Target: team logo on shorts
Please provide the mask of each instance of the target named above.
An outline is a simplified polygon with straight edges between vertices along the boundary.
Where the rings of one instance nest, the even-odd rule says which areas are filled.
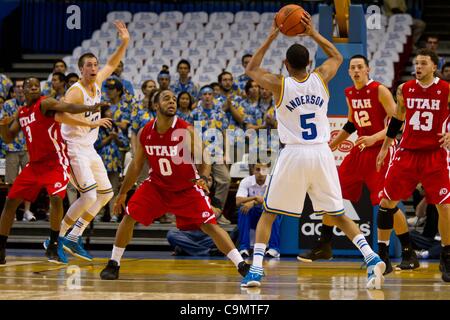
[[[439,195],[441,196],[446,195],[448,192],[447,188],[442,188],[441,190],[440,188]]]
[[[210,216],[210,212],[205,211],[205,212],[202,213],[202,218],[208,218]]]
[[[63,185],[59,182],[57,182],[56,184],[55,182],[54,188],[61,188],[62,186]]]

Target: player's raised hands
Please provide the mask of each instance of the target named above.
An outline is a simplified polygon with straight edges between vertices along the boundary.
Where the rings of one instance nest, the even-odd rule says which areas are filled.
[[[128,43],[130,39],[130,36],[127,28],[124,22],[120,20],[116,20],[114,23],[115,26],[119,35],[119,39],[120,38],[122,42],[124,42]]]
[[[302,15],[300,23],[305,27],[305,31],[302,33],[298,35],[300,36],[310,36],[315,32],[316,32],[314,25],[314,24],[310,15],[307,11],[304,11],[304,14]]]
[[[449,149],[450,147],[450,133],[448,132],[446,133],[441,133],[437,134],[442,137],[440,139],[439,142],[441,143],[441,147]]]
[[[274,16],[274,18],[271,27],[269,35],[269,38],[274,39],[277,37],[280,31],[280,29],[278,29],[282,27],[282,25],[278,27],[276,24],[276,21]]]
[[[125,210],[126,206],[126,199],[127,195],[125,194],[120,194],[118,195],[117,196],[114,205],[113,211],[114,215],[119,215]]]

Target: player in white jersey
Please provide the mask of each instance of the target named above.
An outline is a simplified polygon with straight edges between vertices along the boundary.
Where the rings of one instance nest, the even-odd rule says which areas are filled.
[[[265,196],[264,206],[265,210],[257,225],[252,268],[240,284],[244,287],[259,286],[263,275],[262,263],[265,250],[271,232],[272,224],[278,213],[300,218],[307,192],[311,199],[315,213],[329,215],[335,225],[349,237],[362,253],[368,266],[368,276],[367,289],[381,289],[385,264],[371,248],[355,223],[344,215],[344,208],[337,170],[333,155],[328,145],[330,138],[330,128],[327,114],[329,95],[327,84],[335,75],[343,60],[341,55],[334,45],[322,36],[314,28],[309,13],[303,17],[301,22],[305,27],[304,35],[310,36],[328,56],[327,60],[309,75],[306,70],[309,63],[309,54],[307,49],[299,44],[292,45],[287,51],[284,63],[289,73],[289,78],[273,74],[260,67],[264,55],[280,31],[273,22],[269,36],[252,58],[246,69],[246,74],[261,86],[273,92],[276,103],[276,115],[280,140],[286,146],[280,152],[277,162],[274,166]]]
[[[92,257],[84,250],[81,239],[82,233],[104,205],[108,203],[113,196],[113,191],[103,161],[94,148],[94,144],[98,136],[98,128],[90,129],[86,127],[63,125],[61,131],[63,137],[66,141],[68,153],[70,160],[71,178],[73,183],[80,193],[80,197],[72,204],[62,222],[59,235],[63,238],[64,249],[70,253],[85,260],[91,261]],[[121,43],[117,49],[109,58],[106,65],[99,71],[98,60],[94,54],[86,53],[81,56],[78,61],[81,77],[79,81],[70,87],[65,96],[65,102],[90,105],[100,102],[101,96],[101,85],[114,71],[125,54],[130,38],[127,28],[122,21],[116,21],[115,24]],[[100,111],[96,112],[87,112],[76,116],[81,117],[94,122],[100,118]],[[74,225],[72,230],[66,237],[66,231]]]

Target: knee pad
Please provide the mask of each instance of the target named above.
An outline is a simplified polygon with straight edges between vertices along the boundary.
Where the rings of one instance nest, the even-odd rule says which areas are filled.
[[[377,220],[378,228],[384,230],[389,230],[393,228],[394,222],[394,214],[398,211],[398,207],[390,208],[385,208],[380,206],[378,210]]]

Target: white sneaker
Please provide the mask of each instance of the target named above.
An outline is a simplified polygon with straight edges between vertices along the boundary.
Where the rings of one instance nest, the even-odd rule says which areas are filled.
[[[418,218],[420,217],[415,216],[415,217],[409,218],[408,217],[407,222],[410,227],[419,227],[425,224],[426,218],[426,217],[427,216]]]
[[[34,215],[31,211],[28,210],[24,213],[22,221],[36,221],[36,219]]]
[[[110,220],[110,222],[118,222],[118,216],[117,215],[113,215]]]
[[[278,258],[280,257],[280,253],[276,250],[271,248],[266,251],[265,255],[272,258]]]

